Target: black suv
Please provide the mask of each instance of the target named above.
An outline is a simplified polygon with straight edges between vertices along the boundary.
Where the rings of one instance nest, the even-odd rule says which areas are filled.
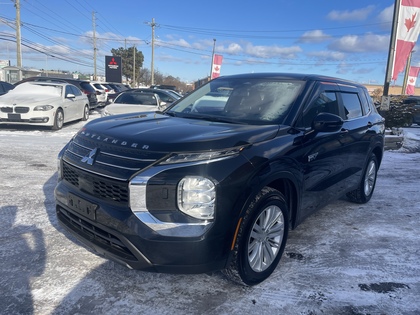
[[[344,196],[357,204],[369,201],[373,193],[384,146],[384,120],[377,112],[365,87],[348,81],[323,76],[296,74],[246,74],[216,78],[163,111],[116,115],[94,120],[85,125],[59,153],[59,179],[55,190],[56,212],[59,222],[73,234],[105,256],[133,268],[161,272],[198,273],[219,270],[233,280],[246,285],[254,285],[266,279],[276,268],[285,247],[289,229],[293,229],[309,215],[332,200]]]
[[[54,82],[66,82],[74,85],[80,89],[83,93],[87,95],[89,101],[89,105],[90,109],[94,109],[95,108],[99,105],[97,99],[97,92],[91,85],[89,81],[81,80],[66,78],[59,78],[49,77],[35,76],[37,77],[32,77],[26,78],[14,84],[17,85],[21,83],[31,81]]]

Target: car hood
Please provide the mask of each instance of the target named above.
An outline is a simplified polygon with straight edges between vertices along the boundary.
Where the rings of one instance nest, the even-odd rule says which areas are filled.
[[[8,93],[1,96],[0,99],[0,106],[9,105],[7,106],[13,105],[22,106],[47,105],[59,102],[61,98],[60,96],[48,95],[39,95],[35,94],[31,95],[17,94]]]
[[[97,119],[87,124],[79,132],[76,137],[89,138],[90,142],[96,140],[99,147],[101,143],[106,143],[107,146],[112,145],[120,147],[132,147],[155,152],[185,152],[222,149],[261,142],[275,137],[279,129],[279,125],[251,125],[227,123],[167,116],[156,112],[152,113],[143,113],[111,116]]]

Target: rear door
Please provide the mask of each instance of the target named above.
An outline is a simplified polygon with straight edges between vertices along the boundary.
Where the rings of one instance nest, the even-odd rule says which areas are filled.
[[[376,135],[375,131],[371,130],[374,124],[370,115],[370,109],[362,89],[356,86],[346,85],[339,85],[340,91],[338,94],[339,98],[341,115],[344,121],[343,127],[342,140],[347,158],[346,171],[348,175],[347,183],[348,187],[354,187],[359,183],[361,174],[367,160],[370,148],[370,143]]]
[[[74,118],[77,119],[83,118],[84,114],[84,108],[85,106],[87,101],[85,96],[80,90],[80,89],[75,86],[71,86],[72,94],[74,94],[75,95],[73,107],[74,107],[74,114],[75,114]]]

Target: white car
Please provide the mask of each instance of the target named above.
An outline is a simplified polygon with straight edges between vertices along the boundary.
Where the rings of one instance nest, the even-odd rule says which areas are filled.
[[[81,92],[79,88],[71,84],[64,83],[30,82],[26,82],[16,86],[15,88],[4,95],[0,96],[0,124],[31,125],[48,126],[55,130],[62,128],[64,123],[76,120],[87,120],[89,117],[89,102],[87,96]]]
[[[101,106],[106,105],[108,102],[108,89],[105,87],[99,82],[90,82],[91,86],[95,89],[97,97],[98,102],[100,105]]]
[[[158,95],[153,93],[140,93],[133,91],[126,91],[128,92],[123,92],[117,96],[112,104],[106,106],[103,110],[101,114],[104,116],[127,113],[142,112],[159,111],[166,108],[166,103],[161,101]]]

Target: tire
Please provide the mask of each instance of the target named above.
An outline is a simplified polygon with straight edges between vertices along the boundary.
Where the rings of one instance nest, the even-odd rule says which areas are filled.
[[[53,130],[59,130],[63,127],[64,121],[64,114],[62,110],[60,109],[58,109],[55,115],[54,119],[54,123],[52,127]]]
[[[83,114],[82,121],[87,121],[89,118],[90,110],[88,105],[85,105]]]
[[[368,202],[371,198],[373,194],[376,183],[378,167],[377,157],[373,154],[372,154],[367,163],[364,170],[363,176],[359,185],[357,189],[348,193],[347,194],[348,199],[353,202],[362,204]]]
[[[242,285],[250,286],[255,285],[267,279],[277,267],[285,247],[287,239],[289,227],[289,210],[284,197],[279,191],[265,186],[258,194],[251,203],[246,212],[240,225],[234,249],[233,257],[228,267],[221,272],[231,280]]]

